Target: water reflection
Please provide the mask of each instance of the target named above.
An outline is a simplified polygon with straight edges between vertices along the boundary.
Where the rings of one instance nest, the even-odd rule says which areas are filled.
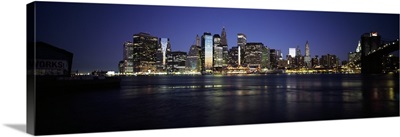
[[[327,118],[354,117],[371,116],[387,114],[396,114],[399,99],[398,88],[398,79],[374,76],[368,77],[357,75],[269,75],[267,76],[224,76],[214,77],[210,76],[182,77],[146,77],[138,79],[134,77],[124,81],[120,91],[120,97],[128,102],[132,102],[140,98],[145,98],[145,100],[151,100],[150,104],[155,103],[163,104],[161,108],[151,109],[156,113],[167,113],[166,116],[171,111],[175,115],[183,112],[187,121],[194,121],[189,119],[201,114],[202,118],[196,117],[196,121],[206,125],[234,124],[247,123],[262,121],[268,122],[279,121],[304,120]]]

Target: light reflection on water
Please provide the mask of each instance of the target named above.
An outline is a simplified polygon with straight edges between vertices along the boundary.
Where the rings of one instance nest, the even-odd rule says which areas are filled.
[[[265,120],[266,122],[277,121],[310,120],[310,119],[331,118],[361,117],[365,115],[398,114],[398,103],[399,99],[398,84],[398,79],[394,78],[380,77],[366,77],[359,75],[277,75],[257,76],[254,75],[250,76],[179,76],[147,77],[137,77],[127,78],[122,81],[122,86],[120,90],[120,98],[129,102],[133,102],[138,99],[147,99],[156,104],[161,103],[163,107],[150,110],[156,113],[166,113],[166,111],[176,113],[183,113],[189,117],[193,115],[204,114],[203,122],[209,125],[249,123],[256,123]]]
[[[385,81],[364,81],[360,75],[333,75],[335,77],[318,75],[273,75],[263,76],[252,75],[250,76],[220,76],[216,77],[210,76],[186,76],[138,77],[133,77],[125,78],[121,87],[121,98],[129,98],[144,95],[168,95],[173,94],[180,97],[189,96],[247,96],[251,95],[274,96],[286,96],[286,101],[311,101],[316,102],[334,100],[349,102],[359,101],[363,99],[362,92],[371,92],[371,99],[376,100],[382,100],[382,99],[395,101],[398,97],[398,92],[395,93],[394,87],[398,89],[398,84],[392,79],[385,79]],[[365,87],[365,85],[373,87]]]

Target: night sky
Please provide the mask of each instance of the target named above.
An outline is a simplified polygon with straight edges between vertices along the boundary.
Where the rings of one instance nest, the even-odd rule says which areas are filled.
[[[157,6],[119,5],[97,4],[44,3],[37,3],[36,16],[36,39],[66,50],[74,54],[72,70],[82,72],[90,72],[94,70],[111,70],[118,71],[118,62],[122,60],[123,46],[124,41],[132,41],[132,35],[141,32],[147,32],[154,36],[170,38],[172,51],[188,51],[191,45],[195,43],[196,34],[200,36],[205,32],[221,35],[222,27],[226,29],[229,49],[237,44],[237,33],[243,33],[247,35],[247,42],[261,42],[270,48],[281,50],[285,57],[288,53],[288,48],[294,48],[299,45],[304,56],[305,50],[305,43],[309,40],[311,56],[329,54],[336,54],[341,60],[347,60],[348,52],[354,51],[362,34],[377,30],[384,40],[396,40],[399,36],[399,14],[377,14],[330,12],[286,11],[276,10],[237,9],[217,8],[212,8]]]

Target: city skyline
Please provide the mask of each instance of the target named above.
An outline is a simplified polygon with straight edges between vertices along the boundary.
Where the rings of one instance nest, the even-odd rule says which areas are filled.
[[[385,40],[394,40],[398,38],[399,20],[398,14],[373,14],[351,13],[294,11],[268,10],[242,9],[212,8],[157,6],[123,5],[96,4],[90,5],[58,3],[47,4],[39,2],[37,12],[41,16],[37,16],[37,40],[42,41],[67,50],[74,53],[74,62],[72,69],[82,71],[90,71],[98,69],[105,70],[118,70],[118,62],[122,59],[123,43],[127,41],[132,41],[132,35],[143,31],[160,38],[169,38],[172,51],[180,51],[189,52],[190,46],[196,43],[196,36],[208,31],[212,34],[221,34],[222,27],[226,29],[228,50],[237,45],[237,33],[243,33],[247,35],[247,42],[260,42],[272,49],[281,50],[285,57],[288,53],[288,49],[300,45],[300,49],[304,49],[305,42],[309,42],[311,56],[330,54],[337,55],[342,60],[347,60],[348,52],[353,52],[356,48],[362,34],[376,30]],[[338,47],[333,51],[331,47]]]

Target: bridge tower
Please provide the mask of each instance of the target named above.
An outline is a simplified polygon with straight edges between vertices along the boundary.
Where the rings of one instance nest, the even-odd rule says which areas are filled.
[[[361,36],[361,73],[366,74],[372,74],[381,73],[382,67],[382,60],[380,56],[376,54],[374,56],[368,55],[371,52],[378,49],[381,45],[381,36],[376,32],[372,32],[370,33],[366,33]]]

